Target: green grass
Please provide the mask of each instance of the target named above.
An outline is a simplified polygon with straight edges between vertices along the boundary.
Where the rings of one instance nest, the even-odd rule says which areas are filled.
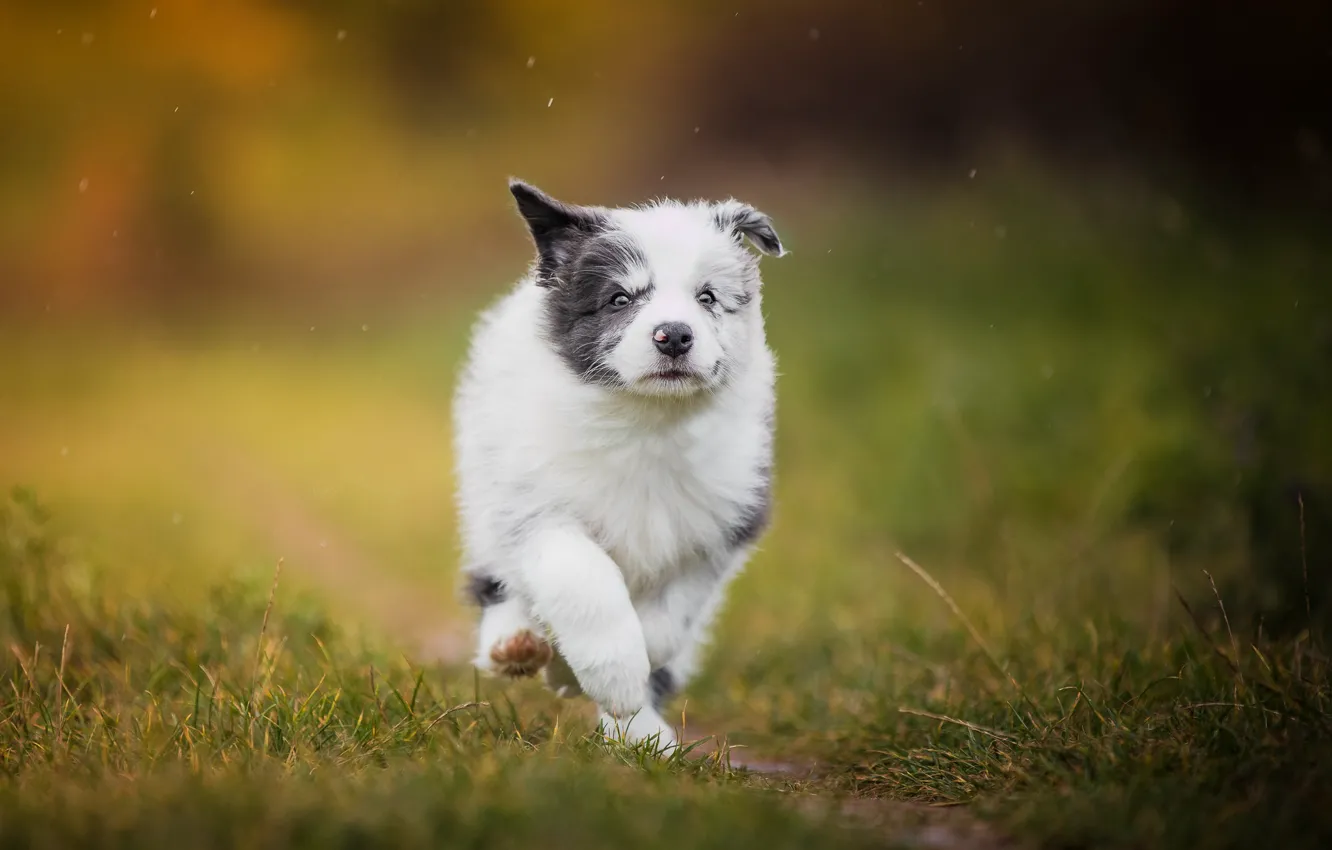
[[[874,205],[841,198],[838,216],[783,226],[794,255],[766,265],[765,306],[781,366],[776,523],[725,609],[707,668],[674,708],[695,732],[722,735],[733,748],[662,762],[597,737],[588,705],[555,700],[534,685],[478,681],[459,657],[467,617],[454,598],[447,401],[473,302],[445,298],[411,315],[232,322],[185,334],[129,326],[78,333],[27,328],[0,337],[0,477],[37,485],[52,515],[24,493],[4,505],[0,839],[16,846],[160,846],[182,833],[217,846],[526,846],[553,834],[562,846],[864,846],[920,839],[924,822],[1051,847],[1301,847],[1332,841],[1332,726],[1326,645],[1332,434],[1326,247],[1248,220],[1180,223],[1120,189],[1070,191],[1024,182]],[[732,767],[743,755],[816,767],[812,775],[762,776]],[[834,818],[821,800],[877,801],[874,818]],[[278,558],[285,565],[270,613],[268,596]]]
[[[241,584],[220,585],[202,610],[182,611],[127,599],[74,562],[46,535],[46,515],[27,493],[7,499],[0,516],[4,535],[6,696],[0,709],[0,768],[8,779],[0,792],[1,838],[12,846],[151,846],[189,835],[192,846],[469,846],[523,847],[551,833],[561,846],[607,847],[682,840],[689,846],[722,847],[754,839],[779,847],[804,847],[820,835],[818,823],[746,788],[721,748],[708,757],[694,751],[659,761],[648,746],[628,747],[601,737],[582,715],[529,688],[527,711],[520,710],[501,689],[476,681],[463,670],[420,665],[347,639],[315,605],[289,604],[269,608],[257,588]],[[847,833],[838,844],[864,846],[864,837]]]

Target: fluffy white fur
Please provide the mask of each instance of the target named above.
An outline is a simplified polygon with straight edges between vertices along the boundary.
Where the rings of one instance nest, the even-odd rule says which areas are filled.
[[[676,687],[688,679],[726,585],[744,565],[753,540],[734,541],[757,505],[766,513],[771,461],[775,363],[765,339],[757,259],[742,243],[746,236],[768,253],[783,253],[765,216],[740,203],[661,202],[635,209],[576,208],[562,205],[517,182],[513,188],[540,248],[556,260],[543,271],[538,266],[480,318],[455,399],[457,485],[465,571],[502,584],[502,598],[484,606],[478,630],[477,667],[495,670],[495,649],[525,630],[551,640],[557,653],[545,671],[548,684],[567,695],[583,692],[599,704],[607,730],[634,742],[660,735],[662,745],[674,745],[676,733],[655,707],[649,676],[664,669]],[[562,358],[550,329],[549,299],[583,283],[562,271],[578,245],[560,245],[566,233],[543,233],[521,191],[562,211],[586,211],[603,240],[621,240],[627,257],[618,283],[637,305],[632,320],[621,326],[590,374],[580,375]],[[653,342],[654,330],[668,322],[685,322],[693,329],[693,347],[678,361],[667,359]],[[663,377],[664,364],[688,373]]]

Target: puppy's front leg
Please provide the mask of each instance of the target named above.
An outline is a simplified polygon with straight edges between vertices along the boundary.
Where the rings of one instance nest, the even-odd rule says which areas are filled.
[[[642,627],[619,568],[598,545],[574,525],[558,525],[540,530],[528,542],[521,572],[534,615],[551,630],[558,651],[572,671],[584,693],[596,701],[607,716],[602,719],[632,741],[659,735],[661,744],[674,744],[674,733],[650,705],[648,656]]]

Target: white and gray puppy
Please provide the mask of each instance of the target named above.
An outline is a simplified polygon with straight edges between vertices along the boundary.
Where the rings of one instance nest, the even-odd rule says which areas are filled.
[[[544,669],[548,685],[567,696],[584,692],[601,707],[603,726],[627,740],[675,744],[675,733],[661,715],[664,702],[686,682],[728,581],[738,573],[769,518],[775,365],[765,339],[758,258],[743,245],[746,238],[765,254],[785,253],[768,217],[742,202],[660,202],[633,208],[584,207],[563,203],[520,181],[509,182],[538,254],[530,273],[478,321],[454,404],[458,496],[466,585],[481,610],[476,666],[499,675],[526,676]]]

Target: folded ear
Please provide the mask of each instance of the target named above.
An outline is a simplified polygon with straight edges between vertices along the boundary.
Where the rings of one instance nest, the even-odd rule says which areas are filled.
[[[780,257],[787,253],[782,245],[769,217],[748,204],[733,200],[714,204],[714,219],[722,231],[738,238],[747,237],[764,254]]]
[[[538,252],[538,284],[544,286],[556,286],[556,271],[573,256],[579,243],[602,228],[605,223],[604,210],[568,204],[557,200],[531,185],[516,179],[510,179],[509,188],[515,199],[520,213],[527,223]]]

